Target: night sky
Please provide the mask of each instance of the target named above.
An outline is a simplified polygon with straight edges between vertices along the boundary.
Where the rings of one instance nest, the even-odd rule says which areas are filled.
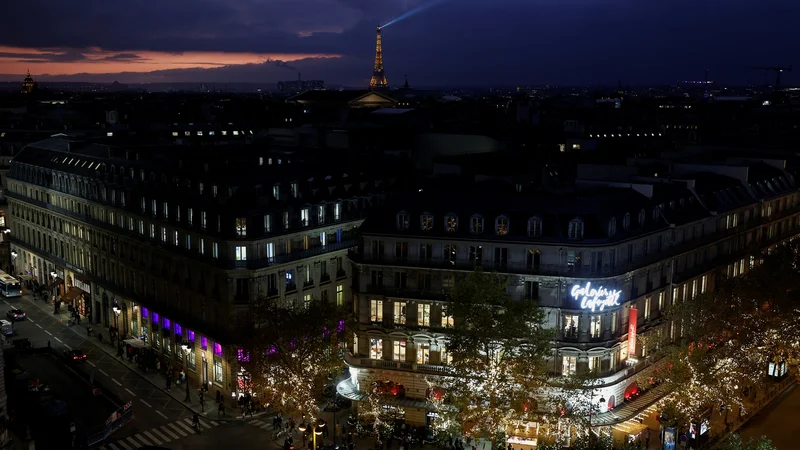
[[[430,1],[438,4],[389,26],[383,31],[385,70],[391,85],[400,86],[406,73],[412,86],[471,86],[537,84],[639,84],[670,83],[677,79],[702,79],[707,67],[711,78],[723,83],[765,83],[775,78],[771,73],[748,70],[745,66],[798,64],[798,72],[784,75],[786,84],[800,84],[800,39],[796,30],[800,2],[782,0],[160,0],[31,0],[6,4],[0,18],[0,80],[20,81],[28,67],[39,80],[119,82],[262,82],[296,79],[298,70],[305,79],[323,79],[330,83],[362,87],[368,83],[372,68],[375,27]],[[286,61],[288,66],[264,62],[269,59]]]

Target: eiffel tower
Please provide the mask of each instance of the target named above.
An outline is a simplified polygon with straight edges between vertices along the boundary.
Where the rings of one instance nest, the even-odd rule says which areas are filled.
[[[370,83],[370,90],[389,90],[389,85],[384,73],[381,36],[381,28],[377,27],[376,48],[376,52],[373,73]]]

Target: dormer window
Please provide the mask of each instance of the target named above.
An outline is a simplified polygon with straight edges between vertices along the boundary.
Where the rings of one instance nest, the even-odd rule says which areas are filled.
[[[452,214],[445,215],[445,231],[452,233],[457,232],[458,226],[458,219],[456,215]]]
[[[273,186],[273,196],[276,200],[280,199],[280,185],[277,184]]]
[[[643,226],[645,223],[646,214],[644,209],[641,209],[638,216],[638,221],[640,226]]]
[[[409,226],[409,215],[405,212],[401,212],[397,214],[396,221],[397,229],[400,230],[408,230]]]
[[[542,234],[542,221],[539,217],[535,217],[528,220],[528,235],[531,237],[540,237]]]
[[[630,213],[625,213],[625,214],[623,217],[623,228],[624,230],[628,230],[630,226]]]
[[[482,217],[478,215],[471,216],[470,225],[470,229],[471,233],[476,234],[480,234],[483,232],[483,228],[484,222]]]
[[[657,221],[659,217],[661,209],[662,209],[662,205],[659,205],[654,208],[653,209],[652,213],[652,217],[654,221]]]
[[[507,235],[509,231],[509,222],[508,218],[504,216],[499,216],[501,217],[496,218],[495,226],[495,230],[497,235]]]
[[[290,184],[291,195],[293,198],[297,198],[298,196],[298,187],[297,183],[294,183],[294,182]]]
[[[569,223],[568,234],[569,239],[577,240],[583,238],[584,228],[584,222],[580,219],[576,218]]]
[[[608,230],[608,235],[609,237],[613,237],[616,233],[617,223],[616,218],[612,217],[609,221]]]
[[[426,231],[431,231],[433,228],[433,221],[434,223],[433,215],[427,213],[423,213],[420,217],[420,224],[421,230]]]

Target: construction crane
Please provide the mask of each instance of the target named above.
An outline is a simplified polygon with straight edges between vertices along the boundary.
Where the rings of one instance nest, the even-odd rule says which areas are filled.
[[[787,67],[781,67],[777,66],[771,67],[763,67],[761,66],[749,67],[750,69],[759,70],[774,71],[776,74],[776,80],[773,88],[777,91],[780,87],[781,77],[781,73],[785,72],[790,72],[794,69],[791,65]]]

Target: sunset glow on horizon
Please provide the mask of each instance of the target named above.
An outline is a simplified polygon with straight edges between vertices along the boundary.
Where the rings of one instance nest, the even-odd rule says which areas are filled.
[[[254,64],[263,63],[268,60],[277,60],[289,62],[310,58],[337,58],[341,55],[329,54],[294,54],[230,52],[186,52],[176,53],[128,50],[124,51],[109,51],[97,48],[87,49],[40,49],[5,47],[0,46],[0,71],[4,74],[17,74],[24,75],[29,70],[34,77],[45,75],[69,75],[82,73],[93,74],[128,72],[142,73],[170,69],[211,68],[229,65]]]

